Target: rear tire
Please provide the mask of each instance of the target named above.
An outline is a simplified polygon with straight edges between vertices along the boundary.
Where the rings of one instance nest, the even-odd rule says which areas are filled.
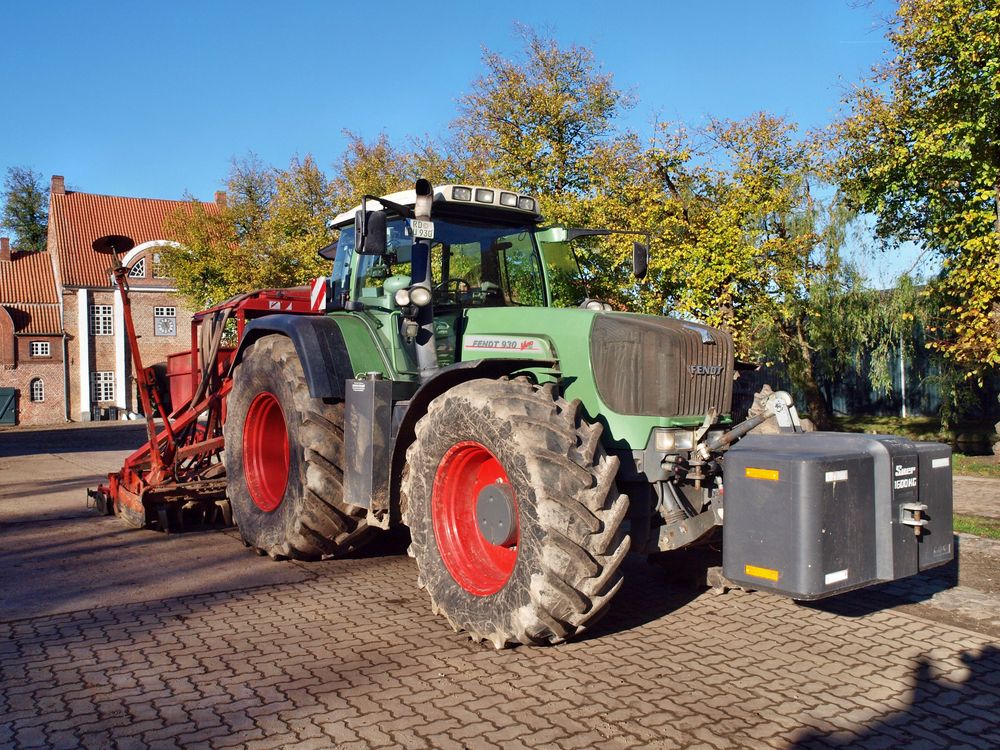
[[[224,428],[228,494],[235,520],[245,544],[275,559],[314,559],[347,554],[360,548],[375,531],[367,525],[365,509],[343,502],[343,403],[330,404],[311,396],[293,343],[284,336],[267,336],[250,345],[233,374],[233,387],[227,399],[227,416]]]
[[[582,420],[578,403],[558,398],[551,385],[539,388],[522,378],[513,381],[476,380],[458,385],[432,401],[427,414],[416,424],[416,439],[407,454],[407,470],[403,483],[404,507],[422,587],[428,590],[434,611],[443,613],[453,627],[502,649],[506,645],[557,643],[576,635],[595,622],[622,584],[620,567],[630,544],[622,529],[629,500],[615,488],[618,459],[606,455],[600,444],[601,427]],[[512,517],[515,528],[507,536],[506,523]]]

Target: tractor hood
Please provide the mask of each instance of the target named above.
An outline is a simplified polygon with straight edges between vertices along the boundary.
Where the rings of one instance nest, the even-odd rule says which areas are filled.
[[[463,360],[498,357],[551,360],[561,377],[566,398],[579,398],[589,415],[601,415],[616,442],[644,445],[650,427],[698,424],[713,410],[719,416],[730,412],[734,369],[734,349],[731,337],[724,331],[695,323],[669,318],[639,314],[572,309],[503,307],[467,309],[457,358]]]
[[[721,330],[668,318],[606,313],[595,317],[590,333],[590,354],[594,377],[600,397],[612,410],[623,414],[649,416],[677,416],[704,415],[713,409],[718,415],[729,411],[732,392],[734,357],[731,337]]]

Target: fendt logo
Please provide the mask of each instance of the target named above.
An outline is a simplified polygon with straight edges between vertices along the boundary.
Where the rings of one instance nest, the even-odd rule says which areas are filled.
[[[689,373],[693,375],[710,376],[720,375],[722,373],[723,367],[721,366],[698,364],[688,366]]]
[[[516,337],[511,338],[493,337],[481,337],[473,339],[471,342],[465,344],[463,348],[467,350],[493,350],[516,351],[540,351],[539,343],[536,339]]]

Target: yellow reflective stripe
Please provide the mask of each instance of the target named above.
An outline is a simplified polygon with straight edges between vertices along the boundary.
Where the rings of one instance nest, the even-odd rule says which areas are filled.
[[[777,570],[760,567],[747,564],[745,567],[745,574],[754,577],[777,582],[780,577],[780,572]]]
[[[754,479],[759,479],[777,481],[780,477],[780,473],[778,470],[747,467],[745,470],[746,477]]]

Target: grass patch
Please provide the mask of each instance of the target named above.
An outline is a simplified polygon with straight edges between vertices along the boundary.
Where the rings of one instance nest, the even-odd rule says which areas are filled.
[[[955,533],[964,533],[994,539],[1000,540],[1000,519],[995,519],[972,516],[960,515],[956,514],[953,518],[953,525]]]
[[[959,454],[953,454],[953,473],[959,475],[968,475],[1000,479],[1000,459],[996,456],[970,456]]]

